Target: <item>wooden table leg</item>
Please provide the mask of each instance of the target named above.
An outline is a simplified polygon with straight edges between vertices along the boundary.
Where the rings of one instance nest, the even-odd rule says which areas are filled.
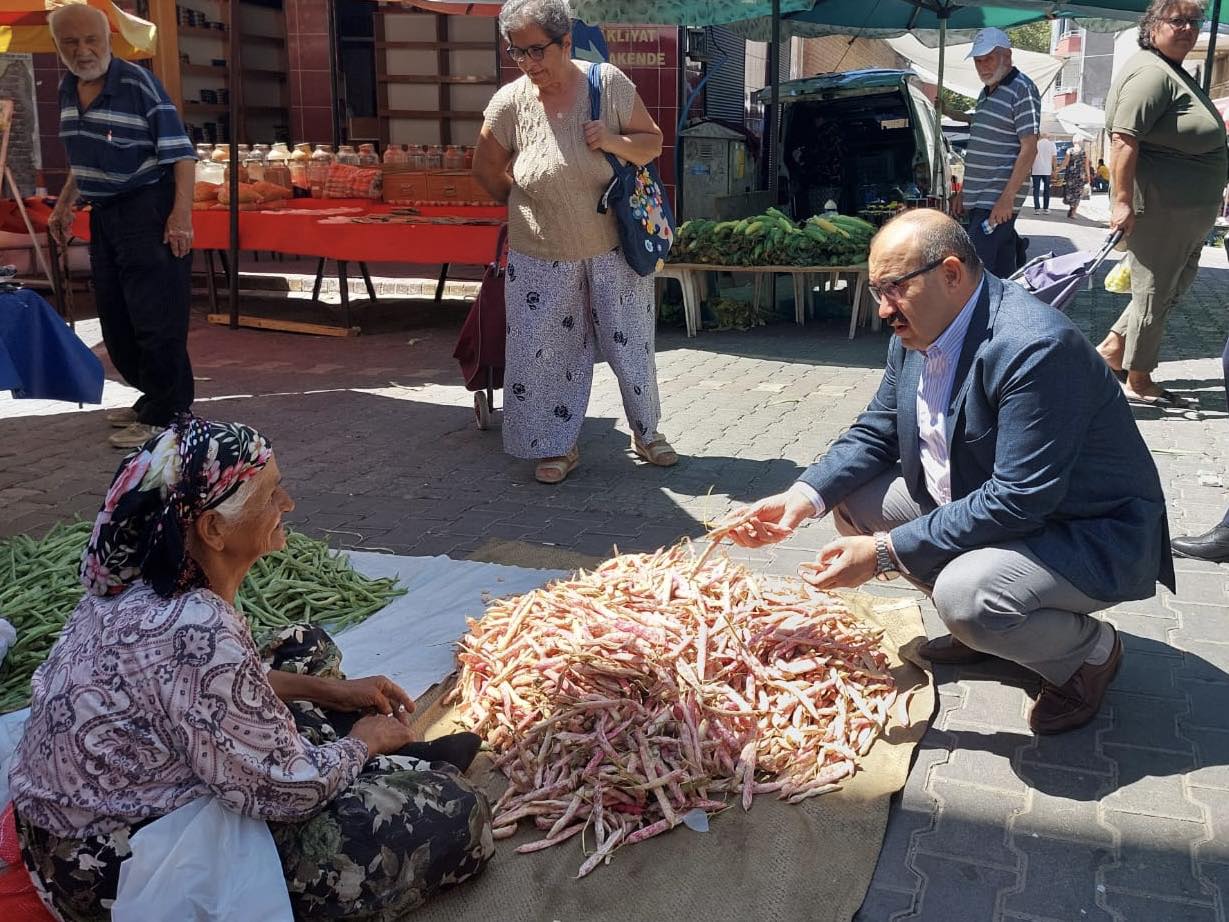
[[[323,280],[326,260],[324,257],[320,257],[317,266],[315,279],[312,292],[312,300],[318,302]]]
[[[343,320],[346,330],[352,329],[352,320],[348,286],[348,262],[344,260],[337,260],[340,295],[343,311]]]
[[[211,249],[204,250],[205,256],[205,268],[207,280],[207,289],[211,313],[216,314],[219,312],[217,295],[217,287],[215,273],[214,251]]]
[[[685,324],[688,337],[694,337],[699,331],[699,315],[700,307],[698,301],[694,270],[683,270],[680,279],[680,286],[682,290],[684,305]]]
[[[804,325],[806,317],[805,316],[806,307],[805,300],[805,289],[804,274],[796,271],[790,273],[793,286],[795,313],[795,320],[798,325]]]
[[[366,288],[367,292],[372,303],[378,302],[377,296],[369,271],[366,261],[358,263]]]
[[[849,337],[851,341],[856,335],[856,327],[861,314],[866,282],[866,274],[860,271],[857,276],[857,283],[852,304]],[[878,329],[878,319],[877,312],[872,311],[875,318],[875,328]]]
[[[447,280],[447,275],[449,267],[449,263],[444,263],[441,268],[435,295],[435,300],[437,304],[441,302],[443,297]]]

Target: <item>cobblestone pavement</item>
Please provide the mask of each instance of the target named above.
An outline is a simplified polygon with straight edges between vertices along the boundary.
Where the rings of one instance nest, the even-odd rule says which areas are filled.
[[[502,456],[498,431],[479,432],[450,356],[461,313],[415,307],[399,332],[348,339],[315,338],[193,325],[191,342],[202,414],[251,422],[272,436],[296,506],[292,524],[341,546],[486,559],[535,566],[569,566],[620,550],[648,549],[703,530],[703,523],[737,503],[783,488],[849,424],[868,400],[880,376],[887,338],[865,332],[849,343],[839,322],[772,326],[748,333],[661,334],[658,347],[666,432],[685,460],[666,472],[633,460],[613,378],[600,368],[581,443],[582,464],[563,485],[549,489],[533,482],[529,466]],[[1082,731],[1055,738],[1031,737],[1024,719],[1034,681],[1022,671],[984,668],[938,669],[940,707],[893,813],[871,890],[858,919],[981,922],[985,920],[1222,920],[1229,914],[1229,637],[1229,570],[1182,560],[1178,592],[1113,609],[1105,615],[1122,631],[1128,654],[1101,716]],[[1208,249],[1198,283],[1170,323],[1159,379],[1197,401],[1198,411],[1136,414],[1167,486],[1174,534],[1202,531],[1218,520],[1226,504],[1226,415],[1218,358],[1226,335],[1229,270],[1223,251]],[[120,455],[106,447],[102,411],[0,399],[0,535],[39,531],[65,516],[92,516]],[[1105,233],[1095,222],[1025,216],[1020,227],[1037,251],[1095,247]],[[834,534],[827,520],[805,527],[787,544],[741,556],[769,572],[789,573]],[[1098,289],[1080,294],[1069,313],[1092,338],[1099,339],[1126,300]],[[105,405],[127,405],[134,394],[110,380]],[[79,323],[82,338],[97,344],[97,324]],[[931,635],[942,631],[931,608],[923,606]]]

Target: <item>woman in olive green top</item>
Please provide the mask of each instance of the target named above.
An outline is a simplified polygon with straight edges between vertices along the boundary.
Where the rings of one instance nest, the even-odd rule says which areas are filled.
[[[1130,401],[1156,406],[1179,406],[1181,400],[1152,380],[1167,316],[1195,279],[1204,240],[1215,220],[1229,172],[1225,124],[1209,98],[1180,65],[1195,45],[1204,18],[1202,6],[1189,0],[1154,0],[1140,21],[1138,51],[1111,85],[1106,108],[1106,127],[1111,133],[1111,185],[1113,197],[1110,226],[1123,232],[1132,260],[1132,300],[1097,349],[1124,382],[1124,391]]]

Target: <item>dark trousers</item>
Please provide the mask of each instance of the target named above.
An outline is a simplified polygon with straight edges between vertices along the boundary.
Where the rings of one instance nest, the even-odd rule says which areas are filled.
[[[981,225],[990,215],[990,210],[978,208],[968,210],[968,232],[980,259],[987,270],[1000,278],[1007,278],[1017,270],[1017,238],[1014,218],[1003,224],[996,226],[988,236]]]
[[[194,384],[187,346],[190,304],[191,255],[176,259],[164,240],[165,226],[174,201],[174,182],[168,179],[92,208],[90,222],[90,252],[97,309],[104,342],[113,365],[127,383],[142,393],[135,406],[139,422],[160,426],[167,425],[177,413],[188,410],[194,398]]]
[[[1049,210],[1051,197],[1051,176],[1047,174],[1032,176],[1032,191],[1035,210],[1042,209]],[[1044,200],[1044,206],[1040,203]]]

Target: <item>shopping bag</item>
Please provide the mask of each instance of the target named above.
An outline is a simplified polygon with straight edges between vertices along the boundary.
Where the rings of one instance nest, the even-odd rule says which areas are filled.
[[[202,797],[139,829],[130,840],[133,855],[121,864],[117,896],[111,912],[112,922],[230,922],[241,919],[258,919],[262,922],[294,922],[279,855],[266,822],[227,810],[216,797]]]
[[[1129,294],[1132,290],[1131,283],[1131,274],[1129,256],[1119,261],[1109,272],[1106,276],[1104,283],[1105,291],[1113,293]]]
[[[507,232],[506,224],[500,231],[494,261],[486,267],[478,295],[464,321],[453,355],[460,365],[466,388],[471,391],[485,390],[488,386],[487,371],[491,372],[490,387],[497,389],[502,387],[507,326],[505,300],[505,270],[502,264]]]
[[[639,166],[621,161],[607,152],[606,157],[613,171],[612,180],[599,201],[597,211],[602,214],[613,211],[617,219],[621,249],[628,264],[642,277],[652,274],[661,268],[672,244],[674,234],[672,210],[655,164]],[[600,64],[592,64],[588,73],[591,120],[601,120]]]
[[[45,908],[35,889],[29,873],[21,857],[19,840],[15,820],[14,806],[10,801],[0,816],[0,919],[28,922],[57,922]]]

